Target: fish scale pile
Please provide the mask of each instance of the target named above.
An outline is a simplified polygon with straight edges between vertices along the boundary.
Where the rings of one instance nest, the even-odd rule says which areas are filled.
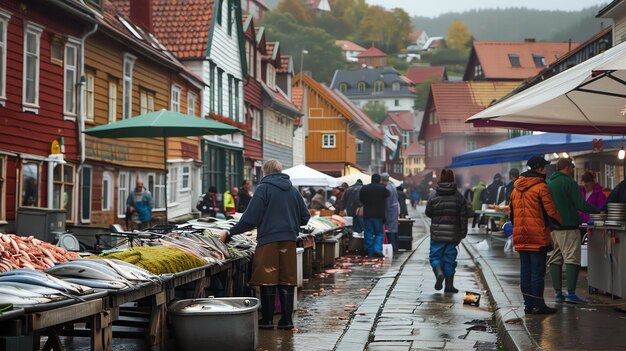
[[[42,271],[53,266],[59,262],[65,262],[71,259],[80,257],[77,253],[72,252],[35,238],[32,236],[24,237],[13,234],[4,234],[0,233],[0,272],[4,272],[19,268],[28,268]]]

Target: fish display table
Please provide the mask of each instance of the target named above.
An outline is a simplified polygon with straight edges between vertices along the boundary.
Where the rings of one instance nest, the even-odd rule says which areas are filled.
[[[626,297],[626,228],[623,224],[622,226],[592,226],[588,227],[588,281],[590,292],[596,292],[601,291],[622,298]]]

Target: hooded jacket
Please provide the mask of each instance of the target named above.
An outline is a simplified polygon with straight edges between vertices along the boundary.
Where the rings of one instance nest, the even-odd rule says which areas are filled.
[[[386,218],[386,199],[390,196],[389,192],[385,187],[385,186],[379,183],[371,183],[362,187],[359,193],[359,199],[363,206],[363,217],[371,219],[381,219],[384,221]]]
[[[257,227],[257,247],[277,241],[296,241],[300,226],[306,225],[310,219],[310,215],[299,192],[293,187],[288,175],[281,173],[276,173],[265,176],[262,180],[243,215],[238,223],[230,229],[231,235],[245,232]]]
[[[550,219],[557,222],[561,223],[561,218],[552,199],[551,195],[545,180],[545,175],[533,171],[529,171],[521,174],[514,184],[514,189],[511,195],[510,210],[510,220],[513,226],[513,243],[516,250],[521,251],[537,251],[551,246],[550,227]]]
[[[563,220],[554,229],[578,229],[581,221],[578,211],[589,213],[600,213],[599,209],[589,204],[581,194],[577,184],[571,177],[557,171],[553,173],[547,183],[549,189],[558,212]]]
[[[473,215],[473,211],[470,210],[466,200],[458,191],[455,183],[439,183],[436,188],[434,193],[428,200],[426,207],[425,213],[431,220],[431,225],[430,229],[431,239],[438,242],[451,242],[457,244],[467,235],[468,227],[468,217]]]
[[[598,183],[595,183],[590,196],[585,200],[590,204],[597,208],[602,209],[604,206],[607,199],[606,195],[604,194],[602,186]],[[583,212],[579,211],[580,217],[583,223],[587,223],[590,217],[588,213]],[[580,186],[580,191],[583,198],[586,198],[586,191],[584,186]]]
[[[500,180],[495,180],[487,187],[486,191],[488,192],[487,199],[487,204],[498,204],[505,201],[506,195],[506,185]]]
[[[478,211],[481,210],[481,206],[482,204],[480,199],[481,197],[482,192],[486,190],[485,183],[481,180],[475,188],[474,187],[474,192],[472,200],[472,207],[474,211]]]
[[[345,191],[341,201],[342,201],[342,208],[344,208],[348,216],[356,216],[357,209],[362,206],[362,205],[359,199],[359,194],[363,184],[360,180],[358,182],[351,186]]]

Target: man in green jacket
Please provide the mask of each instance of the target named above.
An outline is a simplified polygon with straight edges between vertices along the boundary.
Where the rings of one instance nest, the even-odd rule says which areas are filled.
[[[586,303],[584,299],[577,296],[575,292],[581,260],[581,240],[579,228],[580,218],[578,211],[589,213],[600,213],[599,209],[586,202],[581,193],[577,184],[570,176],[575,168],[571,158],[560,158],[556,165],[557,172],[553,173],[547,183],[558,212],[562,219],[561,224],[551,232],[553,250],[548,262],[557,302]],[[563,295],[561,288],[562,265],[566,264],[566,272],[567,294]]]
[[[472,204],[472,208],[474,212],[481,211],[482,207],[481,195],[486,188],[485,184],[483,181],[479,181],[478,185],[474,188],[473,193]],[[472,228],[475,228],[477,222],[481,215],[479,214],[474,214],[474,217],[472,223]]]

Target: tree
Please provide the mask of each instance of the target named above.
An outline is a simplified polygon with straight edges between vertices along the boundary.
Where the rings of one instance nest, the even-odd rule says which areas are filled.
[[[469,43],[471,45],[472,36],[465,23],[461,21],[457,20],[452,22],[448,28],[447,44],[450,49],[455,49],[459,50],[467,48]]]
[[[364,0],[353,0],[351,5],[344,11],[343,17],[347,22],[351,23],[351,25],[354,30],[351,34],[356,40],[359,33],[358,32],[359,27],[362,20],[368,10],[369,6]],[[346,37],[350,37],[347,34]]]
[[[386,52],[397,52],[404,47],[412,30],[410,16],[403,10],[398,8],[388,11],[379,6],[370,6],[367,10],[360,23],[359,28],[359,39],[363,42],[374,42]]]
[[[311,24],[311,17],[307,8],[301,0],[282,0],[276,9],[276,11],[283,13],[288,13],[292,15],[298,22],[305,24]]]
[[[385,105],[379,103],[369,102],[364,105],[363,109],[370,117],[374,122],[381,124],[387,116],[387,110]]]
[[[340,48],[335,45],[335,39],[324,30],[320,28],[303,26],[289,13],[270,12],[265,15],[264,25],[266,29],[267,37],[267,41],[276,41],[280,42],[281,55],[291,55],[296,63],[296,71],[300,70],[299,62],[300,64],[303,49],[309,53],[303,57],[304,71],[313,71],[313,75],[318,81],[330,83],[335,71],[344,67],[345,61],[344,57]]]
[[[396,52],[405,47],[405,46],[409,41],[409,37],[412,31],[412,26],[410,17],[407,12],[400,8],[394,8],[391,13],[391,17],[389,25],[393,28],[393,32],[389,42],[390,48],[390,52]]]
[[[342,39],[347,38],[346,35],[354,31],[352,24],[342,17],[335,17],[333,14],[324,13],[320,15],[315,17],[314,22],[315,27],[322,28],[326,30],[331,35],[338,39]]]
[[[388,30],[386,23],[387,12],[382,6],[372,6],[368,8],[359,24],[359,38],[361,41],[377,43],[379,47],[382,46],[387,37],[386,33]]]

